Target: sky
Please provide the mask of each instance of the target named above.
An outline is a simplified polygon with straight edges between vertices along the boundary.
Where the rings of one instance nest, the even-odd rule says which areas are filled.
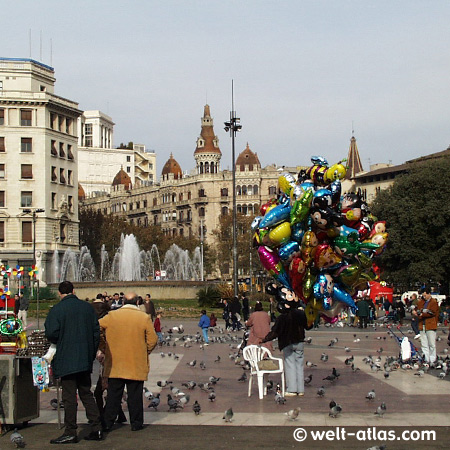
[[[309,165],[311,155],[325,156],[331,165],[347,156],[350,140],[354,131],[364,169],[375,163],[400,164],[410,159],[446,149],[450,143],[450,27],[450,3],[446,0],[364,0],[142,0],[129,2],[114,0],[63,2],[59,0],[16,0],[3,8],[0,56],[32,58],[54,67],[56,79],[55,93],[78,103],[81,110],[101,110],[115,121],[114,146],[133,141],[156,151],[158,172],[172,153],[185,172],[195,167],[193,154],[200,131],[204,105],[209,103],[222,154],[221,169],[231,168],[231,138],[222,128],[230,113],[232,79],[234,84],[234,106],[243,128],[236,138],[236,156],[248,145],[257,154],[263,166],[274,163],[288,166]]]

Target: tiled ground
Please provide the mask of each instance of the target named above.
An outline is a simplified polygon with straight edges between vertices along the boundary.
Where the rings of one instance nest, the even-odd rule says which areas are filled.
[[[415,370],[398,370],[385,379],[382,372],[372,372],[369,366],[362,361],[367,355],[378,356],[377,351],[382,347],[381,359],[383,363],[387,356],[399,356],[399,347],[395,339],[389,336],[385,327],[369,328],[365,331],[354,328],[322,328],[307,333],[313,342],[305,347],[305,360],[313,362],[317,367],[305,368],[305,376],[313,374],[311,385],[306,387],[304,398],[289,398],[284,406],[276,404],[272,392],[259,401],[256,379],[253,384],[252,396],[248,397],[248,382],[237,382],[244,370],[229,358],[242,336],[242,332],[229,334],[216,331],[210,338],[228,339],[235,336],[238,342],[228,341],[201,348],[199,344],[193,342],[189,348],[182,347],[182,340],[177,341],[175,346],[157,348],[151,355],[151,370],[146,386],[154,393],[161,392],[161,404],[156,412],[146,409],[146,423],[165,424],[194,424],[219,425],[223,423],[222,417],[225,410],[232,406],[235,415],[232,425],[293,425],[283,413],[297,406],[301,406],[301,420],[304,425],[361,425],[365,424],[416,425],[450,425],[450,375],[443,380],[437,378],[438,371],[431,371],[422,377],[414,375]],[[210,376],[221,377],[215,388],[217,397],[215,402],[208,401],[208,395],[197,387],[190,392],[190,403],[178,413],[167,413],[167,389],[157,388],[157,380],[171,380],[173,385],[186,391],[181,384],[193,379],[196,383],[207,382]],[[57,422],[56,412],[50,405],[50,399],[56,397],[55,391],[41,394],[41,416],[37,422]],[[330,399],[342,404],[343,414],[336,419],[328,417]],[[174,339],[196,334],[198,330],[194,321],[184,321],[184,335],[174,334]],[[442,328],[438,335],[441,339],[437,344],[439,354],[445,356],[447,329]],[[373,414],[380,402],[386,402],[387,411],[383,420]],[[333,366],[342,374],[334,383],[322,379],[331,373]],[[344,359],[354,354],[354,365],[361,370],[354,372],[344,364]],[[191,406],[196,399],[200,403],[202,410],[201,416],[195,416]],[[365,400],[365,395],[374,388],[377,396],[374,401]],[[326,390],[325,398],[319,398],[316,393],[319,386],[324,386]],[[323,352],[329,356],[328,362],[321,362],[320,357]],[[338,342],[332,347],[327,346],[334,337],[338,337]],[[165,321],[166,328],[180,323]],[[187,364],[195,359],[197,363],[194,368]],[[199,366],[203,360],[206,367],[203,371]],[[178,355],[179,359],[169,356],[168,352]],[[276,374],[272,379],[276,383],[280,378]],[[273,356],[280,356],[280,352],[276,349]],[[345,347],[350,347],[350,352],[345,352]],[[420,416],[415,413],[419,408],[421,412]],[[220,356],[220,362],[214,362]],[[409,330],[406,325],[402,330]],[[94,373],[93,382],[97,379]]]

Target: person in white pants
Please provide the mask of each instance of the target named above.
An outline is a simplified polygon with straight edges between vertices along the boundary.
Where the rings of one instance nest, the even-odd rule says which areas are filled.
[[[24,297],[23,293],[22,293],[18,295],[20,296],[19,304],[18,319],[21,320],[24,328],[25,330],[27,327],[27,313],[29,306],[29,300]]]

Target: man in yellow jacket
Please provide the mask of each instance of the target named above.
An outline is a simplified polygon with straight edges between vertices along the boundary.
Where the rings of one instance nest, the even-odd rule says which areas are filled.
[[[157,337],[149,315],[139,309],[137,305],[138,297],[135,293],[127,293],[124,298],[124,304],[122,308],[110,312],[99,321],[101,332],[100,350],[104,355],[104,369],[103,375],[108,378],[108,387],[106,403],[104,414],[105,432],[110,430],[118,413],[125,385],[127,389],[127,401],[132,431],[142,430],[144,416],[142,395],[144,382],[148,378],[149,366],[149,360],[148,356],[157,344]],[[101,360],[103,355],[99,354]]]

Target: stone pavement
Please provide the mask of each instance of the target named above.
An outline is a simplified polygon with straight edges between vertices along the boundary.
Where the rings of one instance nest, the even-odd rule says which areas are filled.
[[[100,443],[83,442],[76,445],[91,448],[152,448],[165,446],[183,448],[228,448],[235,443],[252,448],[339,448],[369,448],[384,441],[361,441],[347,439],[344,447],[337,441],[312,441],[310,437],[304,442],[296,442],[291,435],[296,426],[309,430],[334,430],[338,427],[354,430],[380,429],[401,431],[406,426],[411,430],[435,429],[438,440],[431,442],[419,442],[387,441],[387,448],[446,448],[450,432],[450,375],[441,380],[436,376],[440,371],[431,370],[422,377],[414,375],[416,370],[396,370],[385,380],[383,371],[373,372],[362,359],[369,355],[377,357],[381,347],[381,361],[387,356],[398,356],[400,349],[395,339],[389,336],[385,327],[378,325],[364,330],[356,328],[321,327],[306,334],[312,338],[312,343],[305,345],[305,360],[318,365],[305,370],[305,376],[312,375],[312,383],[305,388],[305,397],[288,398],[285,405],[275,404],[273,392],[259,401],[256,379],[253,383],[252,396],[248,397],[248,382],[237,382],[244,370],[228,357],[235,352],[243,332],[232,333],[236,341],[216,342],[202,348],[196,342],[185,348],[181,339],[174,346],[165,346],[155,349],[151,356],[150,374],[145,386],[155,394],[161,392],[161,404],[155,412],[146,408],[145,417],[146,429],[132,433],[128,424],[118,426]],[[20,431],[29,442],[28,448],[44,448],[50,439],[59,435],[57,412],[50,406],[50,400],[56,397],[55,389],[42,394],[40,416]],[[208,395],[197,387],[190,392],[190,400],[183,410],[175,413],[167,411],[167,389],[157,387],[157,380],[171,380],[174,386],[184,389],[181,384],[188,381],[207,382],[210,376],[221,377],[215,388],[216,402],[208,402]],[[172,340],[197,333],[196,321],[182,320],[185,330],[184,334],[172,334]],[[329,417],[329,403],[332,399],[341,404],[344,412],[336,418]],[[438,354],[445,356],[447,328],[439,329]],[[89,431],[85,427],[86,418],[81,403],[79,413],[80,433],[81,437]],[[296,422],[290,421],[285,412],[298,406],[302,409]],[[383,419],[373,414],[380,402],[386,402],[387,411]],[[331,373],[334,366],[341,374],[338,380],[332,383],[322,379]],[[222,418],[224,411],[231,407],[234,412],[233,422],[226,424]],[[201,405],[201,414],[197,416],[192,412],[192,405],[196,399]],[[0,449],[12,447],[6,434],[0,441]],[[343,361],[352,354],[354,358],[355,372]],[[376,399],[370,402],[365,397],[370,389],[375,389]],[[181,323],[163,319],[163,325],[167,328]],[[317,389],[324,385],[326,392],[323,398],[317,397]],[[228,334],[217,331],[210,338],[223,338]],[[327,346],[335,336],[339,341],[332,347]],[[328,362],[321,362],[321,353],[327,353]],[[96,365],[92,379],[96,383],[98,369]],[[197,363],[194,368],[187,364],[195,359]],[[275,384],[280,380],[275,374],[272,378]],[[205,369],[199,367],[200,361],[204,361]],[[406,333],[409,327],[405,326],[401,329]],[[281,356],[276,349],[273,356]],[[220,355],[220,363],[215,361]]]

